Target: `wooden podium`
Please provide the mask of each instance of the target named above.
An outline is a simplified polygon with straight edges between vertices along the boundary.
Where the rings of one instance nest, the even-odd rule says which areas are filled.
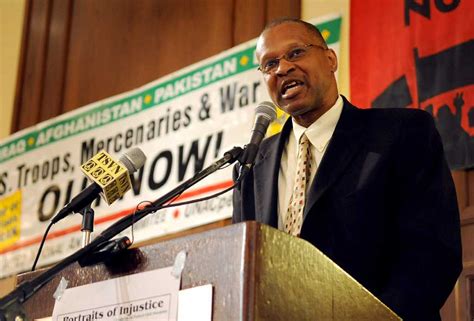
[[[70,266],[26,302],[24,306],[28,316],[32,319],[51,316],[54,304],[53,294],[62,276],[69,281],[68,287],[78,286],[121,276],[165,267],[173,265],[175,257],[182,249],[188,253],[182,276],[182,289],[207,284],[213,284],[213,320],[224,321],[240,321],[267,320],[271,321],[308,320],[365,320],[369,321],[400,320],[394,313],[333,262],[308,242],[288,235],[272,228],[255,222],[247,222],[164,242],[141,248],[128,251],[107,265],[103,264],[82,268],[77,264]],[[19,283],[33,277],[41,271],[19,275]]]

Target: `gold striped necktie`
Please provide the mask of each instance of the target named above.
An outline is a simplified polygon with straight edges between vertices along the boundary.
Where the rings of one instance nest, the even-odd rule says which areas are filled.
[[[311,169],[311,152],[310,147],[311,145],[305,133],[300,137],[300,140],[298,148],[296,173],[293,192],[291,196],[284,226],[285,232],[298,237],[300,234],[303,221],[303,215],[306,197],[306,188],[309,181]]]

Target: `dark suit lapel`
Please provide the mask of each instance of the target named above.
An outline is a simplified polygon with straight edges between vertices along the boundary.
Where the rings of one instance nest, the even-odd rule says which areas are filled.
[[[270,139],[267,144],[262,144],[259,155],[254,167],[254,178],[255,184],[254,188],[256,207],[256,220],[274,227],[278,228],[278,178],[282,152],[289,134],[290,134],[292,127],[290,118],[285,124],[281,133],[275,137]]]
[[[318,167],[315,177],[309,192],[304,212],[304,218],[325,192],[343,172],[359,148],[360,150],[362,139],[362,131],[364,127],[363,121],[360,116],[361,111],[351,105],[348,101],[344,99],[343,111],[337,125],[321,163]]]

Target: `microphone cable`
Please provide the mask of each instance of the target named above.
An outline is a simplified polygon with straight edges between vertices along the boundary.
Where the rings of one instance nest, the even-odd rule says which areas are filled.
[[[36,256],[31,270],[33,272],[35,269],[41,253],[44,245],[45,241],[50,229],[54,224],[52,221],[50,221],[44,234],[41,242]]]

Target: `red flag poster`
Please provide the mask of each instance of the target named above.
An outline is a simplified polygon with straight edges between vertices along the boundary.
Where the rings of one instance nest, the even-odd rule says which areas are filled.
[[[432,113],[442,138],[447,160],[452,169],[474,167],[474,0],[351,0],[350,50],[350,66],[351,100],[356,106],[376,108],[398,107],[403,108],[419,108]]]

